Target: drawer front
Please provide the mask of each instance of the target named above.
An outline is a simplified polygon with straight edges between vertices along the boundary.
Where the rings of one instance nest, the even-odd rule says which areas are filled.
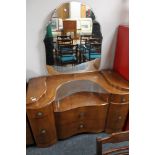
[[[107,102],[105,105],[93,106],[82,107],[70,110],[63,112],[55,112],[55,117],[57,126],[60,125],[70,124],[74,122],[86,120],[95,120],[93,119],[97,120],[100,119],[104,120],[106,118],[108,107],[109,104]]]
[[[110,95],[110,102],[119,103],[125,103],[129,101],[129,95],[127,94],[128,95],[123,95],[114,94]]]
[[[41,119],[31,119],[30,121],[32,128],[32,129],[36,143],[40,145],[41,144],[46,144],[52,141],[56,141],[56,135],[55,124],[53,122],[52,117],[48,116],[46,117],[45,117]]]
[[[27,117],[26,120],[26,145],[30,145],[34,144],[34,141],[32,133],[30,127]]]
[[[64,139],[79,133],[87,132],[96,133],[104,131],[105,125],[105,120],[100,119],[98,120],[94,120],[80,121],[69,124],[59,126],[57,129],[57,134],[59,139]]]
[[[46,117],[38,119],[34,118],[29,119],[32,130],[36,144],[38,145],[36,146],[42,147],[46,147],[50,145],[55,143],[57,140],[56,130],[54,118],[52,114],[47,115]]]
[[[126,120],[126,118],[128,114],[129,106],[128,108],[129,104],[127,103],[120,104],[116,103],[118,104],[114,103],[111,103],[109,107],[109,111],[108,113],[106,127],[105,131],[109,133],[122,131],[124,124]]]
[[[27,111],[29,119],[30,118],[37,118],[35,119],[40,118],[42,118],[46,116],[50,113],[51,113],[51,108],[52,107],[48,106],[40,109],[34,109],[36,110],[32,109],[34,110],[28,109]]]

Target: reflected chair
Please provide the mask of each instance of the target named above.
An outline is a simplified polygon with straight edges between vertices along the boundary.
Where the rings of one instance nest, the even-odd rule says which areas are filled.
[[[128,155],[129,153],[129,143],[128,145],[129,138],[129,131],[123,131],[125,132],[120,132],[111,134],[111,136],[104,138],[97,138],[96,141],[96,155]],[[109,143],[115,144],[113,148],[106,149],[106,152],[105,149],[104,145],[111,144]]]
[[[62,65],[67,64],[72,64],[72,65],[77,63],[77,47],[79,46],[75,45],[63,44],[59,44],[59,50],[57,54],[57,58],[58,62]]]
[[[73,44],[73,38],[72,40],[71,35],[63,35],[61,36],[57,36],[57,44],[59,47],[59,44]]]
[[[101,53],[102,39],[100,38],[95,38],[91,37],[93,38],[89,38],[89,40],[87,40],[85,44],[86,48],[85,53],[84,51],[83,57],[84,61],[88,61],[93,60],[99,58],[101,58]]]
[[[85,52],[86,54],[86,50],[88,50],[88,44],[85,44],[90,40],[88,39],[92,38],[92,35],[81,35],[80,38],[80,44],[78,48],[80,53],[80,62],[83,62],[83,57],[82,57]]]
[[[56,44],[55,49],[55,57],[56,61],[55,59],[56,64],[57,64],[59,60],[58,59],[58,55],[60,52],[60,46],[61,48],[61,52],[62,50],[66,51],[71,49],[66,49],[68,48],[64,46],[67,45],[72,45],[73,43],[73,38],[72,40],[71,35],[60,35],[62,36],[57,36]],[[63,47],[65,48],[62,48]]]

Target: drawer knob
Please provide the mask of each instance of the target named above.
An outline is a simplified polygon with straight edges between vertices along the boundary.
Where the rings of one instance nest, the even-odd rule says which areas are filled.
[[[120,116],[117,118],[120,120],[123,118]]]
[[[122,99],[122,102],[124,102],[126,101],[125,97],[122,97],[121,101]]]
[[[83,128],[85,126],[82,124],[80,124],[80,128]]]
[[[82,117],[83,117],[85,113],[84,112],[80,112],[79,116]]]
[[[42,112],[38,112],[37,115],[38,116],[42,116],[44,114]]]
[[[43,128],[41,131],[41,134],[45,134],[46,132],[45,128],[44,130]]]

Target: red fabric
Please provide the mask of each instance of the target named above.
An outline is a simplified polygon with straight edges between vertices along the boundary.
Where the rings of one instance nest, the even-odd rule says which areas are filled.
[[[116,47],[115,53],[114,64],[113,69],[121,75],[127,80],[129,80],[129,28],[126,26],[119,26],[118,31]],[[123,130],[129,130],[129,114],[128,116],[125,123]]]
[[[129,28],[126,26],[119,26],[118,31],[116,47],[115,54],[114,63],[114,67],[113,65],[114,70],[120,74],[127,80],[129,80]]]

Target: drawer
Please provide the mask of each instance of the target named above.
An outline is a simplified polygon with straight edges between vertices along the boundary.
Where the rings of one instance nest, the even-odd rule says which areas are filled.
[[[101,120],[102,119],[98,120],[92,120],[82,121],[74,122],[70,124],[62,125],[57,127],[57,131],[58,139],[64,139],[79,133],[89,132],[92,133],[96,133],[104,131],[105,125],[105,120]]]
[[[70,124],[74,122],[86,120],[91,120],[96,119],[96,120],[100,119],[104,120],[106,117],[109,103],[105,103],[104,105],[94,106],[89,106],[77,108],[62,112],[55,112],[55,117],[56,123],[57,125],[61,125]]]
[[[129,95],[127,94],[128,95],[123,95],[113,94],[111,95],[110,96],[110,102],[118,103],[122,103],[130,101],[129,100]]]
[[[29,124],[27,117],[26,119],[26,145],[30,145],[34,144],[34,140],[33,137]]]
[[[122,131],[125,122],[128,114],[129,109],[129,105],[128,103],[120,104],[111,103],[109,108],[108,117],[107,115],[106,131],[107,132],[109,133]]]
[[[35,119],[40,118],[42,118],[46,116],[51,113],[51,107],[49,106],[46,107],[38,109],[32,109],[34,110],[29,109],[27,110],[27,114],[29,118],[37,118]]]
[[[40,119],[36,119],[34,118],[30,119],[30,122],[32,130],[37,146],[47,146],[47,145],[52,143],[52,144],[56,142],[57,140],[56,131],[54,119],[51,115],[47,115],[46,117]]]

